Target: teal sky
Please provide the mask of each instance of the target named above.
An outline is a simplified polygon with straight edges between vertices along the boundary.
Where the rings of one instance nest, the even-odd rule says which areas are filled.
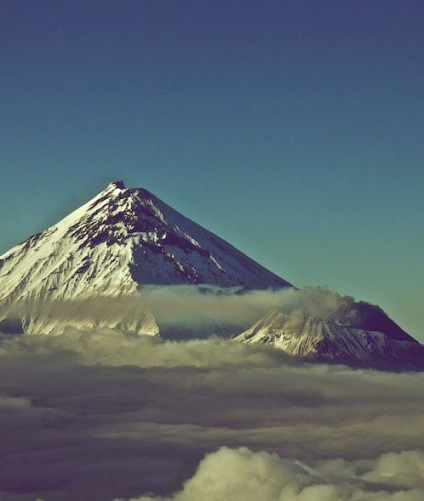
[[[146,187],[176,209],[216,233],[296,286],[321,285],[380,305],[404,329],[424,342],[423,292],[424,220],[423,214],[424,158],[424,6],[422,0],[136,0],[78,0],[44,1],[0,0],[0,85],[1,217],[0,253],[61,218],[116,179],[123,179],[129,187]]]

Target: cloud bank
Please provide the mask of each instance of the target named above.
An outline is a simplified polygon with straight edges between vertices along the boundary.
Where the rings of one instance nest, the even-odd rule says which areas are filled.
[[[16,334],[23,332],[22,323],[25,331],[40,334],[52,334],[63,333],[67,328],[96,329],[111,327],[124,331],[137,333],[160,334],[167,338],[202,338],[215,334],[226,337],[238,334],[250,326],[270,310],[277,308],[286,313],[296,310],[301,310],[307,315],[323,318],[332,312],[353,303],[353,298],[320,288],[266,290],[241,293],[239,289],[226,289],[210,286],[199,287],[195,286],[179,285],[175,286],[143,286],[137,294],[113,296],[94,296],[75,298],[71,300],[50,297],[31,298],[21,302],[17,301],[12,304],[4,303],[0,305],[0,331]]]
[[[297,309],[303,311],[308,315],[324,318],[330,313],[353,302],[353,298],[348,296],[342,296],[335,292],[320,287],[307,287],[302,290],[291,288],[272,290],[252,291],[241,294],[235,294],[234,290],[228,291],[215,287],[199,287],[179,285],[180,286],[146,286],[141,289],[142,296],[153,312],[159,324],[178,323],[185,325],[198,325],[210,321],[233,324],[250,325],[271,309],[278,308],[287,313]]]
[[[423,374],[396,374],[350,369],[343,366],[312,365],[292,362],[276,351],[217,338],[176,341],[134,336],[107,329],[84,331],[71,329],[58,336],[10,336],[0,341],[0,499],[7,501],[74,501],[78,499],[109,501],[116,499],[160,499],[210,501],[243,499],[246,482],[252,499],[347,500],[378,499],[403,500],[422,499],[424,434]]]

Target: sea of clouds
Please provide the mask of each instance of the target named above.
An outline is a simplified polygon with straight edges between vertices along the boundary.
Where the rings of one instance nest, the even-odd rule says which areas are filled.
[[[107,329],[85,331],[70,329],[58,336],[26,335],[4,336],[0,344],[0,500],[5,501],[110,501],[114,500],[161,501],[291,501],[382,500],[407,501],[424,499],[424,373],[399,374],[334,366],[296,363],[274,350],[215,337],[175,341],[146,336],[139,337]]]

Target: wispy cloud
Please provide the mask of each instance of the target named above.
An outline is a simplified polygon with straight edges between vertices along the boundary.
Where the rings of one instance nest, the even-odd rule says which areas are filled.
[[[353,298],[346,296],[341,296],[337,293],[326,289],[309,287],[299,290],[292,288],[277,290],[250,291],[243,294],[236,294],[215,287],[201,288],[190,286],[163,286],[157,287],[151,286],[142,288],[141,294],[152,310],[159,323],[181,323],[187,325],[199,324],[211,321],[238,324],[251,324],[271,309],[278,308],[287,313],[296,310],[302,310],[307,314],[323,318],[339,308],[353,302]]]

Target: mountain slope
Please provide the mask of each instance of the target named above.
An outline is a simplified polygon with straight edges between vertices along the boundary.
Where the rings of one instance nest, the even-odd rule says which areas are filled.
[[[47,332],[60,329],[61,324],[74,324],[75,307],[70,305],[78,301],[80,316],[87,319],[77,326],[117,326],[141,333],[157,333],[157,327],[148,308],[139,301],[135,301],[131,310],[104,321],[105,312],[109,312],[110,307],[100,307],[104,314],[91,319],[86,304],[89,299],[127,297],[138,298],[143,285],[170,285],[183,284],[216,286],[225,288],[236,287],[244,290],[289,287],[289,283],[270,272],[218,237],[177,212],[146,190],[142,189],[127,189],[121,181],[112,183],[98,195],[55,225],[21,243],[0,257],[0,304],[4,318],[19,304],[21,314],[25,310],[24,328],[30,332]]]
[[[364,303],[353,303],[351,307],[334,312],[323,319],[306,315],[300,311],[294,311],[288,314],[278,310],[272,310],[247,330],[234,339],[248,343],[261,343],[282,350],[291,356],[308,360],[344,364],[362,367],[369,367],[392,370],[424,370],[424,347],[403,331],[383,313],[380,308]],[[374,329],[367,329],[367,325],[372,325]]]

